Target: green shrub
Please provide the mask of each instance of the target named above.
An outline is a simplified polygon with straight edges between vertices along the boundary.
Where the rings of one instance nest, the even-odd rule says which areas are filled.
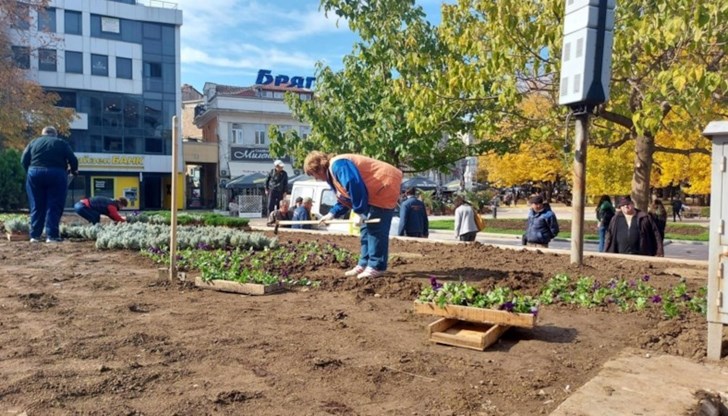
[[[5,149],[0,152],[0,183],[0,210],[5,211],[16,210],[27,207],[27,198],[24,184],[26,175],[21,163],[21,155],[19,151],[12,149]]]

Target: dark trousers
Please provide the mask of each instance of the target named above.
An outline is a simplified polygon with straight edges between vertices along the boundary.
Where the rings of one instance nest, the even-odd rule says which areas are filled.
[[[83,202],[79,201],[74,206],[74,210],[77,214],[91,223],[95,224],[99,223],[100,219],[100,213],[86,206]]]
[[[277,209],[280,202],[283,196],[283,192],[281,191],[277,191],[272,189],[269,191],[268,198],[268,214],[269,214]]]
[[[60,239],[59,226],[65,203],[67,188],[67,175],[65,170],[59,168],[29,167],[26,182],[26,191],[28,195],[30,210],[30,238],[39,239],[45,226],[46,237],[50,239]]]
[[[422,238],[424,237],[423,233],[419,232],[413,232],[405,231],[405,236],[409,237]]]
[[[475,236],[476,238],[477,231],[475,231],[471,232],[465,233],[459,236],[459,240],[461,241],[465,241],[470,242],[475,241]]]

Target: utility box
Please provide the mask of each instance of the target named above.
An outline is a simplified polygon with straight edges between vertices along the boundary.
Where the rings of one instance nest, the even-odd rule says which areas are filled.
[[[559,100],[560,105],[580,106],[584,105],[593,106],[606,102],[609,97],[613,40],[613,33],[615,18],[615,0],[566,0],[560,81]]]
[[[726,228],[726,221],[728,217],[728,174],[727,170],[728,150],[728,121],[712,121],[702,133],[712,140],[712,163],[710,217],[709,266],[707,308],[708,332],[707,357],[714,360],[720,359],[722,354],[723,325],[728,324],[728,264],[728,234]]]

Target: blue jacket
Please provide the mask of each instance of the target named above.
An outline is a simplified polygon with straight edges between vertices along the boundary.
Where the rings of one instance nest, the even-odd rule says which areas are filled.
[[[526,241],[530,243],[543,244],[547,244],[558,235],[559,229],[558,223],[555,215],[549,206],[545,206],[542,211],[537,213],[532,209],[529,211],[527,228],[526,233]]]
[[[331,170],[338,181],[346,190],[351,197],[350,201],[353,211],[366,219],[369,212],[368,193],[364,181],[359,172],[355,164],[350,160],[342,159],[334,162],[331,166]],[[329,212],[336,218],[344,216],[349,212],[349,208],[337,201]],[[327,181],[334,192],[338,192],[333,184],[333,180],[329,177]]]
[[[429,233],[429,224],[425,206],[423,202],[413,196],[408,196],[406,200],[400,205],[400,218],[398,234],[400,236],[416,234],[420,234],[424,237],[428,237]]]
[[[308,212],[305,207],[301,206],[296,208],[294,212],[292,220],[297,221],[310,220],[310,216]],[[291,228],[304,229],[311,229],[313,225],[307,224],[295,224],[291,226]]]

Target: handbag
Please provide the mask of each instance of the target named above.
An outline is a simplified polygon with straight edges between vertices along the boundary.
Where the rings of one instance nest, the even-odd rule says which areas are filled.
[[[476,226],[478,230],[478,232],[482,231],[485,227],[485,223],[483,219],[475,209],[471,207],[473,211],[474,218]]]

